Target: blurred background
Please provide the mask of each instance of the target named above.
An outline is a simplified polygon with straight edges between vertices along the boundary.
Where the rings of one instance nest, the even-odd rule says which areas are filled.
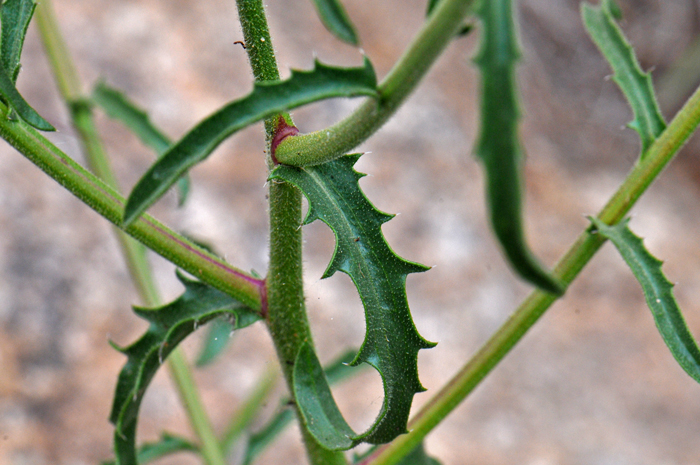
[[[613,248],[607,244],[572,286],[496,370],[427,438],[426,450],[447,465],[676,465],[698,463],[700,454],[700,387],[677,366],[658,334],[639,287]],[[94,464],[111,457],[112,427],[107,420],[117,375],[126,359],[108,345],[108,339],[125,346],[143,334],[147,325],[129,310],[138,301],[109,225],[3,142],[0,153],[0,463],[13,465]],[[478,119],[478,77],[471,62],[479,38],[476,32],[453,43],[409,101],[379,133],[363,145],[357,169],[370,174],[360,184],[379,209],[400,215],[383,227],[390,244],[402,257],[433,266],[432,271],[408,277],[409,300],[419,332],[439,346],[419,353],[420,376],[428,391],[414,398],[418,408],[456,372],[531,290],[508,269],[486,223],[483,174],[472,154]],[[546,265],[554,264],[623,179],[640,150],[636,134],[624,126],[632,117],[606,65],[581,26],[578,0],[523,0],[518,2],[523,59],[519,71],[523,113],[522,132],[526,154],[526,219],[529,242]],[[54,6],[87,91],[100,79],[126,91],[170,137],[178,138],[205,115],[250,91],[252,79],[244,50],[234,2],[167,0],[55,0]],[[212,244],[233,264],[265,274],[267,222],[263,129],[259,124],[238,134],[192,172],[193,190],[186,207],[178,209],[172,194],[150,211],[176,229]],[[633,210],[632,228],[664,265],[692,332],[700,336],[700,195],[699,142],[694,139]],[[692,49],[700,27],[700,3],[695,0],[618,0],[624,14],[622,25],[646,69],[652,69],[667,120],[698,82],[700,64],[693,66]],[[307,301],[320,357],[325,362],[363,341],[364,321],[358,296],[345,274],[319,281],[333,250],[333,234],[321,223],[306,226]],[[276,364],[269,339],[261,323],[235,334],[224,357],[196,374],[216,429],[221,431],[267,367]],[[315,58],[334,65],[360,65],[361,54],[325,32],[308,0],[268,0],[271,29],[283,75],[291,68],[310,69]],[[386,74],[424,20],[426,0],[344,1],[380,78]],[[83,159],[32,24],[26,42],[19,90],[58,130],[50,139],[79,161]],[[139,441],[155,440],[162,430],[192,436],[166,370],[160,370],[146,397],[139,426]],[[130,189],[154,158],[124,127],[95,112],[123,189]],[[381,406],[382,390],[377,373],[368,370],[334,390],[339,403],[356,431],[369,425]],[[293,112],[297,125],[305,132],[321,128],[349,114],[359,100],[332,100]],[[305,463],[297,429],[291,428],[259,459],[261,464]],[[165,300],[182,293],[169,263],[152,256]],[[194,358],[202,339],[197,333],[185,342],[186,352]],[[159,463],[195,464],[194,457],[179,454]],[[272,398],[265,414],[271,414],[278,401]]]

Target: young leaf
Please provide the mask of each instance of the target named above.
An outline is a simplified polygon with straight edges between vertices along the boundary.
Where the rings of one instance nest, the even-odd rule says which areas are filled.
[[[339,39],[355,46],[359,45],[358,39],[353,25],[348,17],[346,12],[339,0],[312,0],[320,18],[325,27]]]
[[[602,0],[599,6],[595,7],[587,3],[581,3],[581,12],[587,31],[614,71],[613,79],[618,85],[624,94],[634,114],[634,119],[627,125],[639,133],[642,146],[642,159],[648,148],[663,131],[666,125],[657,104],[650,73],[644,73],[641,69],[631,46],[627,41],[615,20],[615,4],[610,0]]]
[[[515,270],[521,277],[544,290],[556,294],[563,293],[562,284],[544,270],[530,251],[525,241],[521,215],[521,152],[517,132],[519,114],[517,103],[514,66],[519,56],[516,40],[515,26],[512,14],[511,0],[491,0],[482,2],[479,11],[483,27],[480,52],[475,59],[482,73],[481,130],[475,153],[483,162],[487,176],[487,194],[492,225],[508,259]]]
[[[164,306],[152,309],[134,308],[135,313],[150,322],[150,327],[140,339],[126,348],[115,348],[128,356],[128,361],[119,375],[110,420],[115,426],[115,454],[119,465],[136,464],[135,437],[138,411],[147,387],[160,366],[174,348],[191,333],[207,322],[222,315],[232,319],[234,328],[243,328],[257,321],[262,317],[256,312],[252,311],[231,297],[201,282],[192,280],[178,274],[178,278],[184,285],[186,290],[178,299]]]
[[[92,100],[102,108],[108,116],[121,122],[139,138],[143,144],[153,149],[159,157],[166,152],[172,143],[151,121],[147,113],[128,100],[123,93],[109,86],[100,80],[93,90]],[[190,181],[188,176],[184,175],[177,181],[178,195],[178,203],[181,207],[186,200],[190,187]]]
[[[332,229],[337,240],[333,257],[323,276],[328,277],[338,271],[346,273],[354,282],[365,308],[366,334],[364,342],[352,365],[366,362],[377,370],[382,378],[385,396],[381,410],[374,424],[363,435],[352,434],[352,440],[342,440],[341,436],[350,433],[336,417],[332,399],[321,398],[325,403],[318,405],[312,395],[325,395],[323,373],[316,365],[314,350],[306,349],[298,354],[299,361],[311,371],[305,372],[299,365],[295,366],[294,384],[302,399],[297,401],[308,428],[328,448],[344,448],[357,442],[384,443],[405,432],[413,395],[424,390],[418,379],[417,356],[419,350],[435,346],[419,335],[412,320],[405,291],[405,281],[408,274],[427,270],[424,266],[404,260],[394,253],[384,239],[380,226],[394,217],[379,211],[368,201],[359,187],[358,180],[365,175],[354,171],[353,166],[360,155],[349,155],[327,163],[302,168],[280,165],[271,174],[271,179],[282,179],[298,187],[308,199],[309,207],[305,225],[319,218]],[[320,427],[320,422],[328,420],[338,428],[332,437]]]
[[[289,80],[281,81],[256,83],[253,91],[246,97],[228,104],[199,123],[182,139],[174,145],[152,166],[136,185],[130,195],[125,208],[124,219],[125,226],[132,222],[155,201],[183,174],[194,165],[202,161],[226,138],[237,131],[249,125],[287,110],[327,98],[359,96],[376,96],[376,76],[370,61],[366,57],[363,68],[336,68],[327,66],[317,62],[314,71],[293,71]]]
[[[166,433],[163,433],[157,442],[146,443],[139,447],[137,458],[137,464],[143,465],[169,455],[180,452],[199,452],[198,447],[189,441],[183,438]],[[116,461],[105,461],[102,465],[115,465]]]
[[[33,15],[36,4],[34,0],[6,0],[0,7],[1,22],[0,55],[3,66],[13,83],[16,83],[20,68],[20,58],[28,26]]]
[[[633,234],[627,225],[628,219],[615,226],[609,226],[594,218],[590,218],[596,230],[613,243],[641,285],[647,304],[651,311],[658,329],[664,341],[679,364],[693,379],[700,383],[700,350],[688,328],[672,293],[673,284],[670,283],[661,271],[662,262],[650,254],[643,245],[642,239]]]

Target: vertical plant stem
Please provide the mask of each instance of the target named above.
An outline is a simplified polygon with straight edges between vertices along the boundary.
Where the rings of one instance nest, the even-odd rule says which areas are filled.
[[[59,29],[50,0],[42,0],[36,10],[40,33],[60,92],[70,111],[72,125],[78,134],[91,170],[108,185],[119,192],[118,184],[111,167],[94,122],[90,105],[83,95],[77,72]],[[210,420],[205,410],[195,384],[191,369],[182,351],[178,347],[168,357],[168,367],[188,416],[191,425],[201,441],[201,450],[207,465],[225,465],[225,459],[213,430]],[[146,253],[145,247],[115,227],[115,232],[119,241],[133,281],[144,303],[148,306],[157,306],[161,304],[161,300]]]
[[[302,271],[302,193],[290,184],[271,181],[269,189],[270,239],[270,261],[267,279],[267,298],[266,319],[289,390],[293,398],[292,375],[296,356],[303,343],[313,343],[305,307]],[[261,82],[280,79],[262,0],[236,0],[247,51],[256,81]],[[302,433],[310,462],[314,465],[343,465],[347,463],[342,453],[329,451],[321,447],[301,424]],[[268,154],[278,117],[265,121]]]

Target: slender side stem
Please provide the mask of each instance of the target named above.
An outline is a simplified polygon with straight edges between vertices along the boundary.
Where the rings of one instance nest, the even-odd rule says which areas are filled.
[[[556,300],[556,296],[536,290],[530,294],[502,326],[463,367],[409,422],[410,433],[379,449],[362,463],[376,465],[391,465],[397,463],[418,444],[423,440],[426,435],[457,407],[518,342]],[[621,221],[639,198],[673,158],[700,123],[700,88],[698,88],[662,134],[650,147],[642,160],[637,162],[616,192],[598,214],[598,218],[606,224],[613,225]],[[589,228],[581,234],[555,267],[553,274],[567,285],[572,282],[605,241],[600,235],[591,234]]]
[[[464,18],[472,9],[475,0],[442,0],[430,16],[396,64],[378,87],[380,99],[368,99],[353,113],[343,120],[328,128],[308,134],[302,134],[286,138],[276,147],[275,156],[280,163],[296,166],[303,166],[323,163],[339,157],[349,152],[376,132],[398,109],[425,75],[429,69],[462,27]]]
[[[290,184],[271,181],[269,191],[270,235],[270,261],[267,279],[267,312],[266,319],[288,387],[293,398],[292,375],[297,353],[304,343],[313,343],[307,318],[304,299],[302,269],[302,194]],[[237,0],[239,16],[251,65],[256,81],[261,82],[280,79],[262,0]],[[324,450],[301,424],[302,433],[310,462],[314,465],[343,465],[347,463],[343,453]],[[266,122],[266,138],[269,152],[278,117]]]

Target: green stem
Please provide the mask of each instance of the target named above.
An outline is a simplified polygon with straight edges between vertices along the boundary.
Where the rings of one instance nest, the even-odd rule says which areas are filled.
[[[270,239],[270,261],[267,279],[267,299],[266,320],[290,393],[292,393],[292,374],[297,353],[305,342],[313,343],[307,318],[304,299],[302,269],[302,193],[290,184],[271,181],[269,189]],[[256,81],[261,82],[280,79],[262,0],[237,0],[239,16],[251,65]],[[310,462],[314,465],[343,465],[347,463],[343,454],[326,450],[319,445],[302,425],[302,433]],[[277,126],[278,117],[266,121],[266,136],[268,152]]]
[[[362,464],[389,465],[397,463],[424,439],[427,434],[461,403],[486,376],[505,356],[556,300],[557,296],[539,291],[533,291],[501,327],[466,364],[409,422],[410,433],[398,438],[390,444],[380,448]],[[621,221],[639,198],[673,158],[700,123],[700,88],[698,88],[662,134],[656,140],[648,150],[643,159],[637,162],[621,185],[598,215],[599,220],[611,226]],[[581,234],[555,267],[553,274],[567,285],[571,283],[599,249],[605,241],[600,235],[590,234],[588,229]]]
[[[281,163],[297,166],[303,166],[323,163],[339,157],[349,152],[376,132],[395,112],[415,88],[436,60],[462,27],[464,18],[471,10],[475,0],[442,0],[437,6],[399,60],[378,87],[379,99],[368,99],[353,113],[343,120],[328,128],[308,134],[302,134],[286,138],[276,148],[275,157]]]

